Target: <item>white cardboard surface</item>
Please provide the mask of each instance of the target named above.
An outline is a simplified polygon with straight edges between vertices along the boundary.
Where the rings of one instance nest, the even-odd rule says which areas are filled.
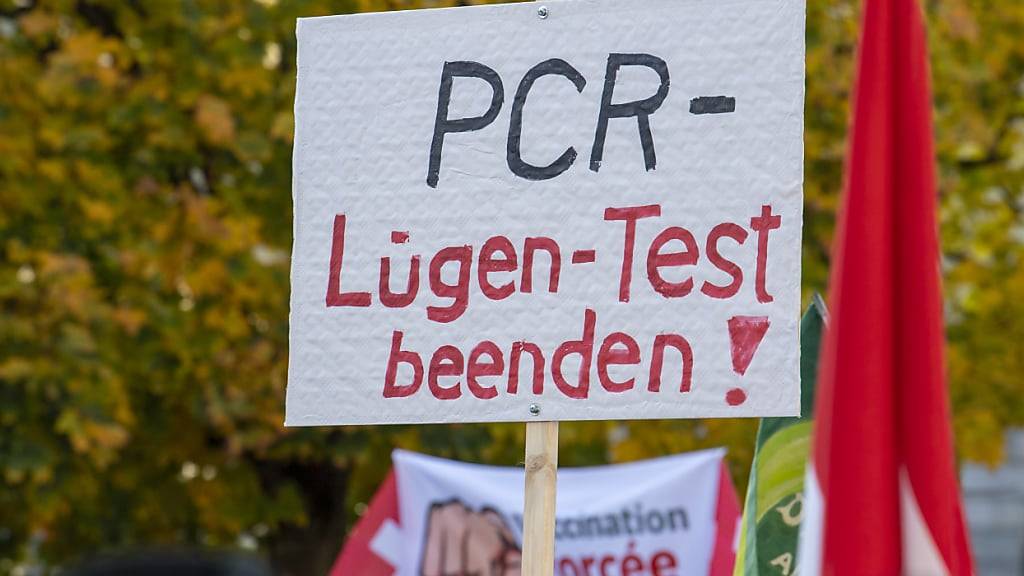
[[[298,74],[293,189],[295,203],[287,425],[777,416],[799,414],[798,336],[803,176],[804,0],[566,0],[545,2],[550,16],[539,19],[537,3],[301,19],[298,24]],[[489,67],[502,79],[503,104],[492,122],[476,131],[444,134],[436,186],[427,185],[444,63],[470,60]],[[614,83],[606,83],[610,54],[649,54],[666,63],[669,93],[648,119],[657,166],[646,170],[637,117],[609,118],[598,172],[590,167],[604,91],[613,86],[611,105],[650,98],[661,85],[655,68],[623,64]],[[508,158],[510,118],[521,79],[533,66],[555,57],[572,66],[587,82],[580,93],[567,77],[549,74],[536,79],[522,107],[521,160],[539,167],[553,162],[571,145],[578,155],[569,169],[547,180],[530,180],[512,172]],[[473,348],[484,340],[495,343],[504,365],[500,375],[480,377],[476,389],[468,387],[465,375],[437,377],[437,389],[458,390],[458,399],[438,399],[428,382],[432,355],[443,345],[458,348],[466,365]],[[447,308],[453,299],[435,294],[430,281],[431,262],[442,248],[466,246],[472,250],[465,310],[442,322],[428,318],[428,307]],[[658,234],[675,226],[693,234],[697,263],[658,269],[666,282],[694,281],[688,294],[669,298],[655,290],[648,271],[648,251]],[[596,318],[586,398],[571,398],[553,382],[552,359],[560,344],[583,338],[586,310]],[[507,237],[517,256],[515,270],[485,276],[494,287],[513,282],[513,294],[497,301],[484,294],[478,276],[481,247],[493,236]],[[418,353],[424,369],[419,389],[405,397],[385,397],[385,382],[396,331],[402,334],[401,350]],[[608,366],[607,376],[617,382],[636,378],[628,391],[608,391],[598,370],[600,347],[609,333],[627,333],[638,345],[640,364]],[[454,77],[447,119],[481,116],[489,108],[493,92],[483,79]],[[621,298],[626,222],[605,220],[606,209],[657,205],[661,216],[637,219],[628,303]],[[532,292],[523,292],[524,244],[527,237],[555,240],[562,257],[556,293],[549,292],[551,261],[546,251],[535,252]],[[390,258],[392,292],[406,290],[412,256],[419,256],[419,289],[406,307],[384,307],[379,292],[382,257]],[[543,393],[534,395],[531,355],[522,356],[517,392],[508,392],[511,353],[515,342],[535,343],[545,358]],[[369,306],[329,305],[338,216],[344,215],[344,247],[334,304],[340,293],[368,292]],[[692,363],[665,342],[659,391],[649,390],[654,341],[661,334],[679,335],[690,347]],[[727,222],[745,231],[745,242],[718,237],[719,266],[709,256],[708,233]],[[732,112],[692,114],[692,98],[734,97]],[[736,294],[715,298],[702,291],[705,284],[730,285],[729,261],[743,273]],[[578,386],[581,354],[567,354],[563,369],[567,386]],[[396,387],[414,382],[412,365],[394,362]],[[753,222],[765,205],[779,227],[758,232]],[[458,285],[459,264],[443,265],[439,281]],[[577,250],[594,250],[595,262],[572,263]],[[692,370],[688,391],[680,391],[685,365]],[[660,252],[682,252],[681,241],[670,241]],[[736,330],[751,320],[767,332]],[[738,340],[747,341],[746,354],[733,352]]]

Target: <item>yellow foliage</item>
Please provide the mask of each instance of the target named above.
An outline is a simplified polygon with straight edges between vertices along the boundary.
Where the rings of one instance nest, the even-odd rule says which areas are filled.
[[[195,120],[203,134],[210,143],[221,145],[231,143],[235,137],[235,124],[228,104],[222,100],[212,95],[202,95],[196,103]]]

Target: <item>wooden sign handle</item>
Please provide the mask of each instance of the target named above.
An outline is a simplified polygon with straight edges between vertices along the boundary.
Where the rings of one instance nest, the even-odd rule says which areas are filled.
[[[527,422],[526,427],[525,474],[525,497],[523,539],[522,576],[554,576],[555,514],[557,466],[558,456],[558,422]]]

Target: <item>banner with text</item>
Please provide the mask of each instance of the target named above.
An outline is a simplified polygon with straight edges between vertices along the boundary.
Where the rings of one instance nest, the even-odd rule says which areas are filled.
[[[738,501],[723,461],[724,450],[709,450],[625,464],[587,468],[562,468],[558,475],[555,575],[563,576],[725,576],[732,573],[735,537],[739,516]],[[513,576],[520,574],[524,471],[520,468],[473,465],[396,450],[393,456],[395,478],[389,478],[364,514],[337,561],[331,576],[359,573],[364,576],[432,576],[478,574]]]
[[[788,416],[799,415],[798,335],[803,177],[804,1],[580,0],[300,19],[294,165],[294,220],[287,425],[649,418]]]

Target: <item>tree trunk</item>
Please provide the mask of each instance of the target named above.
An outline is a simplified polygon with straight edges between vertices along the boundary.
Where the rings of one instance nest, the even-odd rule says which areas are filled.
[[[306,525],[283,525],[270,538],[268,545],[269,559],[274,573],[279,576],[318,576],[327,574],[340,551],[346,530],[346,516],[344,506],[349,473],[348,469],[335,467],[325,462],[312,463],[291,463],[269,473],[278,480],[287,479],[297,483],[303,495],[308,521]]]

